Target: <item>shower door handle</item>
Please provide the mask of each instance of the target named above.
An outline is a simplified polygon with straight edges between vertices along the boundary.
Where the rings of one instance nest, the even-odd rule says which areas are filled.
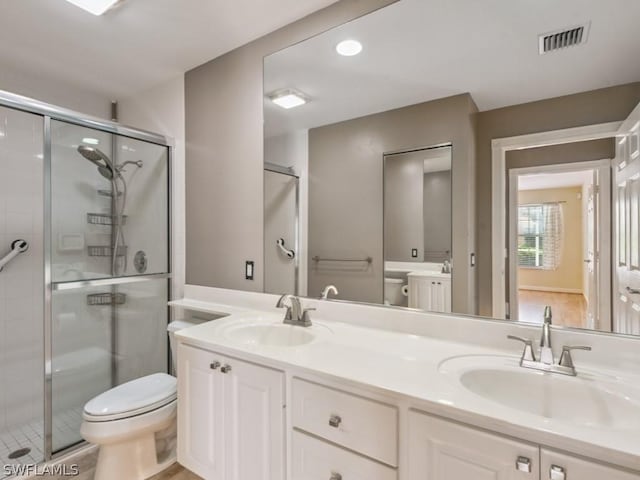
[[[26,252],[29,246],[27,241],[19,239],[12,242],[11,247],[11,251],[0,260],[0,271],[2,271],[4,267],[20,254]]]

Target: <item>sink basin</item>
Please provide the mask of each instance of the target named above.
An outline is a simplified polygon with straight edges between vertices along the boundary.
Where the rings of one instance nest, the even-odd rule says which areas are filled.
[[[440,367],[441,373],[453,375],[463,387],[474,394],[500,405],[541,417],[585,427],[623,429],[640,429],[640,391],[635,387],[625,383],[614,377],[584,373],[576,377],[572,377],[522,368],[518,364],[518,360],[511,357],[483,356],[460,356],[443,362]]]
[[[310,343],[316,339],[317,333],[308,328],[278,323],[280,324],[242,324],[232,326],[226,330],[225,335],[228,338],[246,345],[255,345],[281,347],[292,347],[304,345]]]

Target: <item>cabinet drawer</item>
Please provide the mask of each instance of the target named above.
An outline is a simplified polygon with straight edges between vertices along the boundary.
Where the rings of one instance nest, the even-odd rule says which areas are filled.
[[[292,480],[397,480],[396,470],[305,434],[294,430],[292,438]]]
[[[398,420],[397,408],[364,398],[298,379],[293,379],[293,426],[301,429],[393,466],[397,466]]]

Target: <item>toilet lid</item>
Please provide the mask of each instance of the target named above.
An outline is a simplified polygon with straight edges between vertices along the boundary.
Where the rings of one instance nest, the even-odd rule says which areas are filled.
[[[175,377],[162,373],[157,373],[125,383],[99,395],[88,402],[84,408],[85,417],[90,417],[96,420],[113,420],[141,414],[158,408],[174,400],[177,395],[177,381]]]

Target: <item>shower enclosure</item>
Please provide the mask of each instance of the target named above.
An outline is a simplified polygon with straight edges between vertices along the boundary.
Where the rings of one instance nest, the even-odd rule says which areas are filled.
[[[164,137],[89,117],[0,91],[0,479],[20,473],[19,465],[40,463],[68,450],[82,441],[79,431],[84,404],[95,395],[134,378],[168,369],[167,334],[170,265],[169,222],[170,141]]]

